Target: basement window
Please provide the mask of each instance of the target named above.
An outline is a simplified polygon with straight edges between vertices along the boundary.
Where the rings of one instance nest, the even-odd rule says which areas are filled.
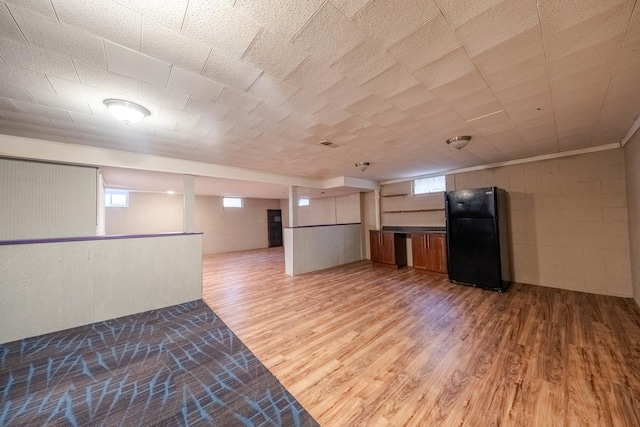
[[[223,197],[223,207],[226,208],[242,208],[242,198],[236,197]]]
[[[105,207],[128,207],[129,201],[129,193],[127,190],[105,189]]]
[[[446,184],[445,177],[444,175],[438,176],[413,180],[413,195],[430,194],[428,193],[442,192],[446,191]]]
[[[298,199],[298,206],[309,206],[309,199],[307,198],[300,198],[302,199]]]

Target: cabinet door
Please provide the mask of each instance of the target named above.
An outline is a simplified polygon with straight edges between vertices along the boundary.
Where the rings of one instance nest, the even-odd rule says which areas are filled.
[[[432,234],[427,236],[428,240],[428,245],[430,270],[437,272],[443,273],[447,273],[446,258],[446,245],[445,236],[441,234]]]
[[[427,267],[426,239],[426,235],[415,233],[411,235],[412,249],[413,263],[413,267],[417,269],[426,269]]]
[[[382,262],[388,264],[396,264],[395,250],[394,233],[388,232],[384,233],[381,233],[382,237],[382,255],[381,253]]]
[[[376,262],[382,262],[381,253],[381,237],[379,232],[374,230],[370,230],[370,241],[371,261]]]

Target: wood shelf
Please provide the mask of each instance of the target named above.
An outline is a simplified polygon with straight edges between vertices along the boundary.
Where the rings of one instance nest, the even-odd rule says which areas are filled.
[[[446,210],[443,208],[432,208],[434,209],[429,209],[409,210],[401,210],[387,211],[383,211],[384,214],[388,214],[407,213],[414,213],[431,212],[435,212],[442,211]]]

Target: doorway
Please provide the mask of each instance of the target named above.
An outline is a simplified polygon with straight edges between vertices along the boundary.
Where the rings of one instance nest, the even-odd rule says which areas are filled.
[[[269,247],[283,246],[283,240],[282,221],[281,210],[279,209],[276,210],[268,209],[267,213],[268,215],[268,241]]]

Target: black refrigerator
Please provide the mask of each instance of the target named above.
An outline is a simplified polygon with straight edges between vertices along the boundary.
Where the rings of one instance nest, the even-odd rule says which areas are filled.
[[[449,280],[454,283],[462,284],[504,292],[511,283],[511,274],[509,258],[509,249],[506,208],[507,191],[494,187],[445,192],[446,235],[447,239],[448,273]]]

